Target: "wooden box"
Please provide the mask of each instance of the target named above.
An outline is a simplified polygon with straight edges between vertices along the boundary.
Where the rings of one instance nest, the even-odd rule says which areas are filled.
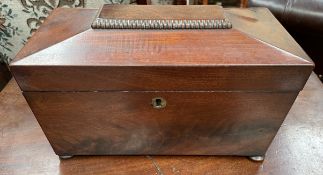
[[[285,30],[266,9],[262,9],[265,13],[256,15],[252,10],[248,12],[237,9],[222,9],[217,7],[219,15],[224,15],[232,24],[233,28],[223,29],[92,29],[91,24],[97,17],[98,10],[90,9],[58,9],[53,12],[17,56],[16,61],[11,64],[11,70],[36,118],[57,155],[61,156],[84,155],[218,155],[263,156],[296,98],[306,82],[313,68],[313,63]],[[106,5],[101,11],[108,13],[107,9],[120,9]],[[145,13],[141,6],[134,13]],[[207,7],[199,6],[202,10]]]

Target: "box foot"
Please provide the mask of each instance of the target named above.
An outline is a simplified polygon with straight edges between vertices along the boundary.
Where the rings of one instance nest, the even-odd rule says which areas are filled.
[[[74,156],[59,156],[60,159],[64,159],[63,160],[72,158]]]
[[[264,156],[249,156],[249,159],[256,162],[262,162],[264,160]]]

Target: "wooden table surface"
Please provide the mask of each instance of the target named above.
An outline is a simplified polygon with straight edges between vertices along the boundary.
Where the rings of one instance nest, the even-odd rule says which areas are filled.
[[[312,174],[323,175],[323,86],[316,76],[312,74],[304,89],[298,97],[282,126],[267,152],[266,157],[264,162],[260,163],[253,162],[244,157],[208,156],[77,156],[67,160],[61,160],[56,156],[21,93],[15,81],[11,80],[4,90],[0,93],[0,127],[1,131],[0,140],[0,175],[30,175],[37,174],[46,175],[93,174],[155,174],[159,175],[166,174],[243,174],[252,174],[297,175]]]

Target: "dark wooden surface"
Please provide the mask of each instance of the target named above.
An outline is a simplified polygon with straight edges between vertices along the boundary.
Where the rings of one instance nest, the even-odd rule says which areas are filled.
[[[7,83],[8,83],[12,76],[10,72],[6,63],[0,63],[0,91],[4,88]]]
[[[68,38],[91,28],[89,24],[92,22],[96,15],[97,9],[82,9],[82,10],[63,8],[57,8],[54,13],[47,17],[45,21],[33,36],[29,39],[27,43],[21,51],[16,55],[15,60],[16,61],[27,56],[58,43]],[[63,16],[59,15],[64,12]],[[54,28],[56,30],[50,30]]]
[[[273,16],[267,8],[252,8],[248,9],[234,8],[230,9],[224,9],[227,18],[234,23],[233,27],[246,34],[284,50],[285,50],[304,59],[311,60],[303,50],[288,33],[278,21]],[[53,24],[48,23],[47,19],[38,30],[37,34],[34,34],[25,47],[24,50],[33,52],[25,52],[22,50],[16,57],[16,61],[33,53],[39,51],[52,45],[60,42],[78,33],[88,30],[92,21],[97,13],[97,9],[64,9],[58,8],[53,11],[48,19],[53,18]],[[46,37],[49,29],[55,33],[55,37]],[[39,43],[37,44],[30,44],[33,39]],[[77,25],[72,25],[75,21],[80,23]],[[67,13],[62,17],[61,13]],[[64,32],[56,33],[59,31],[63,31]],[[85,21],[82,23],[79,21]],[[55,25],[59,23],[61,25]]]
[[[225,14],[227,18],[231,20],[235,24],[233,27],[246,34],[254,38],[255,38],[291,53],[309,61],[312,62],[312,61],[300,46],[285,29],[267,8],[251,8],[247,9],[235,8],[225,9]]]
[[[104,91],[108,90],[113,91],[130,91],[141,91],[145,90],[150,91],[213,91],[217,90],[224,91],[298,91],[302,89],[313,67],[303,66],[289,66],[288,69],[284,66],[279,66],[269,67],[265,66],[219,67],[218,68],[203,66],[192,67],[188,66],[177,67],[175,66],[165,67],[143,66],[145,67],[119,66],[112,67],[106,66],[72,66],[68,67],[64,66],[12,66],[11,68],[15,77],[23,91]]]
[[[109,29],[111,30],[90,29],[77,35],[71,37],[52,46],[12,63],[12,66],[81,66],[183,66],[242,66],[259,65],[268,66],[272,65],[277,66],[289,66],[298,65],[311,66],[310,62],[280,49],[276,47],[257,40],[239,31],[240,24],[233,23],[236,29],[210,30],[127,30]],[[35,47],[40,47],[42,38],[36,37],[39,40],[33,40],[29,42]],[[62,14],[56,18],[65,21],[64,15],[69,13],[61,10],[58,12],[54,11],[55,17],[57,13]],[[57,31],[59,29],[47,27],[47,32]],[[22,49],[22,53],[31,49],[27,47]],[[91,22],[85,20],[81,22],[91,25]],[[44,27],[53,23],[48,20]],[[264,23],[269,27],[271,25]],[[82,11],[82,9],[77,10]]]
[[[131,19],[135,20],[146,19],[153,19],[157,20],[168,19],[174,20],[175,19],[188,19],[186,20],[193,19],[224,19],[222,6],[197,6],[175,5],[177,6],[171,5],[154,5],[144,6],[122,5],[117,6],[115,5],[105,4],[102,9],[99,16],[100,18],[113,19]]]
[[[27,104],[14,80],[11,81],[8,85],[0,94],[0,126],[1,130],[0,141],[0,175],[18,175],[25,174],[32,175],[36,174],[45,175],[96,174],[167,174],[222,174],[239,174],[243,175],[256,174],[293,175],[319,175],[323,174],[323,139],[322,135],[323,131],[323,86],[314,73],[310,78],[304,89],[299,95],[287,117],[274,140],[266,153],[266,160],[262,163],[256,163],[251,161],[244,157],[210,156],[78,156],[70,160],[62,161],[56,156]]]
[[[155,92],[130,92],[23,92],[42,129],[58,155],[167,155],[234,155],[247,156],[264,155],[268,147],[288,112],[298,93],[294,92],[257,92]],[[151,102],[154,97],[161,97],[167,101],[166,108],[156,109],[152,107]]]

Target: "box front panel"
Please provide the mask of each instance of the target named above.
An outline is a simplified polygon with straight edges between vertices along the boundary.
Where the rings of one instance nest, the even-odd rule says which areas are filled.
[[[213,92],[209,91],[201,92],[131,92],[125,91],[123,92],[25,92],[23,93],[54,150],[59,155],[140,155],[224,155],[263,155],[268,147],[297,96],[297,92],[274,93],[264,92]]]

